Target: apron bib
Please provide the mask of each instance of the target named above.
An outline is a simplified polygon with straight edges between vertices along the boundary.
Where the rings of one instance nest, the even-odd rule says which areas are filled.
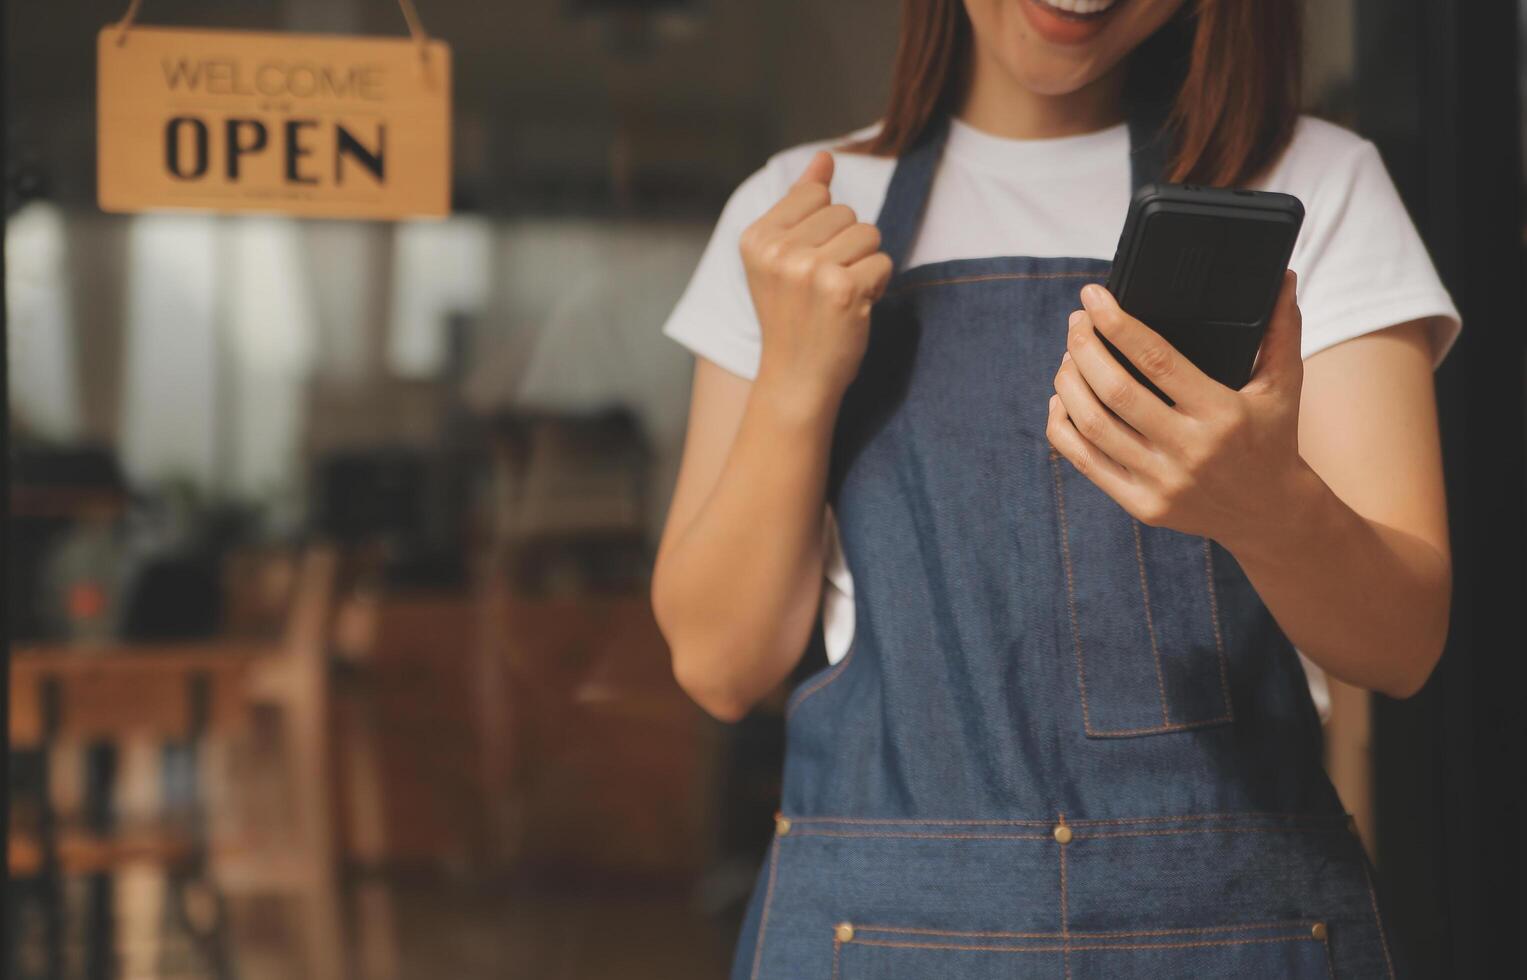
[[[1046,438],[1047,403],[1082,284],[1107,281],[1109,262],[1090,258],[986,257],[906,268],[948,128],[941,119],[897,163],[877,224],[897,271],[873,313],[867,354],[839,409],[827,488],[854,583],[855,632],[845,658],[802,683],[788,701],[783,799],[772,844],[747,910],[733,966],[732,980],[988,980],[1036,977],[1395,977],[1365,853],[1322,766],[1320,726],[1297,655],[1231,554],[1211,539],[1140,524],[1057,453]],[[1158,179],[1163,163],[1153,115],[1137,111],[1130,121],[1132,184]]]

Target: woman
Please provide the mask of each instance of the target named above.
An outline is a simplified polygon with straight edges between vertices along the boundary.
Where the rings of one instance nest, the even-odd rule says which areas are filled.
[[[907,0],[888,111],[848,147],[810,144],[780,153],[736,191],[666,332],[698,352],[685,456],[654,573],[652,600],[682,686],[718,719],[737,720],[797,664],[821,601],[831,663],[790,696],[782,807],[736,951],[734,979],[1401,975],[1361,845],[1321,765],[1319,724],[1297,653],[1345,681],[1402,698],[1421,688],[1443,648],[1450,597],[1450,564],[1431,373],[1458,335],[1459,321],[1371,143],[1297,111],[1298,24],[1295,0]],[[1237,392],[1213,382],[1102,289],[1132,186],[1158,178],[1293,192],[1308,214],[1251,381]],[[1110,358],[1101,331],[1175,401],[1168,408]]]

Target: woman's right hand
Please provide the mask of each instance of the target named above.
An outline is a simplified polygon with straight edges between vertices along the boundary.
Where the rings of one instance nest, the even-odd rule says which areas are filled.
[[[867,346],[870,309],[884,291],[892,272],[892,259],[880,250],[880,234],[875,225],[861,222],[847,205],[831,203],[829,184],[833,171],[833,158],[827,151],[818,151],[784,197],[741,234],[740,247],[750,291],[761,326],[762,344],[757,381],[806,398],[810,411],[833,409],[856,373]]]

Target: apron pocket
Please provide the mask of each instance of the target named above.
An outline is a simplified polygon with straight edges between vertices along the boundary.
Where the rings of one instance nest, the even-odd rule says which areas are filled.
[[[1324,924],[1291,921],[1250,926],[1092,934],[1075,932],[1065,937],[1052,933],[955,932],[906,928],[841,925],[835,929],[833,980],[925,980],[936,977],[958,977],[962,980],[989,980],[1067,976],[1073,978],[1153,977],[1162,980],[1198,980],[1205,977],[1277,977],[1295,980],[1328,980],[1333,974]]]
[[[1059,937],[1005,940],[994,934],[955,934],[936,931],[854,928],[852,940],[835,939],[833,980],[932,980],[936,978],[958,978],[964,980],[1026,980],[1030,978],[1054,980],[1065,973],[1064,951]]]
[[[1060,553],[1075,654],[1084,729],[1090,737],[1122,737],[1165,733],[1233,721],[1227,663],[1220,624],[1210,539],[1141,523],[1052,449],[1049,454],[1053,480]]]
[[[1073,934],[1069,954],[1070,975],[1075,979],[1091,977],[1146,977],[1191,980],[1207,977],[1276,977],[1294,980],[1329,980],[1333,975],[1325,927],[1319,923],[1295,922],[1250,928],[1107,937],[1106,941]]]

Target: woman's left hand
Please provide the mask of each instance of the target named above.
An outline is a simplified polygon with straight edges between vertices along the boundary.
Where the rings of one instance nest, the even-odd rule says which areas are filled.
[[[1238,392],[1209,377],[1154,330],[1123,311],[1105,288],[1092,283],[1081,290],[1084,309],[1071,314],[1067,350],[1055,377],[1046,432],[1051,444],[1089,479],[1141,522],[1216,539],[1228,547],[1288,518],[1283,504],[1298,498],[1294,488],[1311,472],[1298,453],[1299,402],[1303,378],[1295,273],[1288,270],[1250,380]],[[1176,403],[1170,406],[1136,380],[1094,334],[1094,326]]]

